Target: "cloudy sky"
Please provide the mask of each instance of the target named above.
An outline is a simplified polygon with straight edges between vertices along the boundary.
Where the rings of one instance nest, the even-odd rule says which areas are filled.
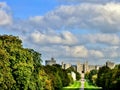
[[[0,0],[0,34],[3,35],[5,34],[19,36],[21,40],[22,38],[24,48],[31,48],[41,53],[42,55],[43,63],[44,65],[44,60],[49,59],[53,56],[57,61],[59,63],[63,61],[63,62],[70,63],[74,64],[78,62],[78,61],[83,62],[87,61],[91,64],[105,64],[106,61],[109,60],[116,63],[120,63],[120,0]]]

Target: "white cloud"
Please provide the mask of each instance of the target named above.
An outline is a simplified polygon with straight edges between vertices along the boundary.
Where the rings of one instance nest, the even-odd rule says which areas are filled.
[[[114,59],[115,60],[114,58],[119,58],[120,56],[119,52],[120,54],[120,47],[118,46],[110,46],[108,47],[107,47],[101,50],[104,54],[106,58],[110,59]]]
[[[68,3],[74,4],[72,3],[102,3],[103,4],[109,2],[119,2],[120,0],[58,0],[56,1]]]
[[[89,52],[89,56],[92,57],[103,58],[104,56],[102,52],[97,50],[90,50]]]
[[[53,56],[53,57],[58,58],[63,60],[67,58],[69,62],[70,57],[72,61],[78,62],[75,60],[78,60],[82,58],[84,58],[90,62],[93,62],[98,60],[100,62],[99,60],[108,60],[108,58],[116,60],[114,59],[117,57],[119,57],[119,52],[120,50],[118,49],[119,47],[119,36],[115,34],[105,34],[101,33],[93,34],[86,34],[81,36],[81,38],[77,36],[68,31],[64,31],[64,32],[57,33],[53,31],[52,31],[45,33],[38,31],[36,31],[31,33],[30,38],[26,39],[26,41],[30,41],[28,43],[32,44],[37,51],[37,48],[39,48],[39,50],[43,55],[44,56],[49,57],[49,58]],[[92,48],[89,48],[85,45],[87,44],[91,44],[92,46]],[[95,48],[97,47],[93,47],[97,44],[101,47]],[[81,43],[81,40],[81,39],[83,40],[87,43]],[[102,44],[106,44],[108,46],[102,46]],[[80,43],[82,44],[80,46],[79,43]],[[80,40],[78,39],[79,38],[80,38]]]
[[[112,52],[110,56],[112,58],[119,57],[119,54],[116,52]]]
[[[47,57],[54,56],[57,58],[62,58],[60,57],[67,58],[78,59],[86,57],[87,61],[93,62],[102,58],[108,57],[112,57],[113,59],[119,56],[120,51],[119,47],[120,39],[119,33],[116,32],[120,32],[120,24],[119,26],[120,20],[120,3],[114,3],[110,2],[112,3],[101,4],[95,3],[94,4],[90,3],[83,3],[75,5],[62,5],[51,11],[42,16],[37,15],[33,17],[31,17],[25,20],[14,20],[13,24],[10,26],[8,26],[8,28],[19,33],[21,37],[24,41],[24,44],[27,44],[27,47],[31,47],[41,52],[43,56]],[[8,7],[6,3],[1,3],[0,6],[2,6],[2,9],[0,9],[0,26],[7,25],[12,23],[12,18],[10,12],[9,14],[9,9],[6,10]],[[79,31],[76,30],[84,30],[85,28],[86,32],[88,30],[87,34],[79,34]],[[97,48],[97,50],[94,49],[96,49],[95,45],[99,45],[102,48],[106,47],[105,48],[104,50],[102,49]],[[92,31],[97,31],[93,34],[92,35]],[[115,49],[111,50],[110,46],[114,48]]]
[[[119,27],[120,19],[120,3],[112,3],[102,4],[98,4],[82,3],[84,4],[74,5],[63,5],[50,12],[49,12],[44,16],[39,16],[31,17],[30,20],[32,23],[36,25],[37,24],[43,29],[51,28],[55,30],[68,29],[81,29],[79,30],[85,29],[93,31],[94,30],[104,32],[110,33],[111,32],[119,32],[120,30],[120,25]]]
[[[68,61],[72,60],[76,62],[78,62],[75,60],[81,60],[79,59],[84,58],[90,62],[92,62],[96,61],[97,64],[97,61],[102,60],[104,59],[105,60],[100,62],[104,62],[104,61],[109,59],[109,60],[113,59],[111,60],[116,60],[117,56],[118,58],[119,56],[120,51],[119,46],[108,45],[107,47],[98,48],[94,47],[94,43],[92,44],[93,46],[92,46],[93,48],[92,49],[87,47],[87,46],[83,45],[85,44],[80,45],[76,43],[75,46],[73,43],[73,45],[69,43],[67,43],[70,40],[66,41],[66,44],[64,46],[64,40],[61,36],[60,38],[61,35],[53,35],[53,36],[49,34],[44,34],[37,31],[32,34],[31,33],[33,39],[29,39],[29,42],[28,43],[30,47],[33,45],[35,47],[32,47],[33,49],[34,48],[42,53],[42,54],[45,58],[48,57],[46,58],[54,57],[60,60],[62,59],[63,60],[68,60]],[[95,43],[98,44],[98,43],[99,42]],[[90,43],[89,41],[88,44]],[[27,40],[28,42],[28,39]]]
[[[5,2],[0,2],[0,26],[2,26],[12,24],[12,17],[10,13],[9,12],[9,8]]]
[[[77,58],[75,57],[79,58],[77,57],[82,58],[88,58],[88,59],[96,57],[94,58],[103,58],[104,56],[103,52],[99,50],[90,50],[84,46],[82,45],[78,45],[74,46],[66,46],[62,47],[66,50],[64,51],[67,52],[70,58],[70,56]]]
[[[28,18],[30,19],[30,21],[36,22],[40,22],[41,21],[43,17],[41,16],[35,16],[34,18],[32,17]]]
[[[65,31],[61,34],[62,40],[63,38],[62,43],[64,44],[65,43],[72,44],[76,44],[78,41],[76,37],[75,38],[75,34],[74,36],[71,32],[67,31]]]
[[[77,38],[70,32],[66,31],[59,34],[53,34],[47,33],[47,34],[39,32],[40,31],[36,31],[31,34],[31,39],[32,37],[33,42],[40,44],[64,44],[62,45],[67,44],[69,45],[70,44],[76,44],[77,42]]]
[[[94,43],[95,45],[95,43],[99,44],[103,44],[114,45],[119,45],[120,41],[120,37],[116,34],[108,34],[98,33],[96,34],[88,34],[83,36],[83,38],[86,42],[87,43]]]
[[[6,2],[0,2],[0,8],[3,9],[10,9],[8,5],[7,6]]]
[[[12,19],[10,15],[8,15],[5,11],[1,10],[0,11],[0,26],[7,25],[12,23]]]
[[[72,47],[71,50],[71,54],[75,57],[80,57],[89,59],[90,58],[103,58],[104,56],[102,52],[98,50],[90,50],[84,46],[74,46],[76,47]]]
[[[87,57],[88,55],[88,50],[83,46],[76,46],[70,49],[73,49],[71,51],[73,56],[76,57]]]

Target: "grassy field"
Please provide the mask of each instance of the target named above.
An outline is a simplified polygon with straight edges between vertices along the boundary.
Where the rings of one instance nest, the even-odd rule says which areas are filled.
[[[82,84],[78,81],[76,81],[71,85],[63,88],[62,90],[79,90],[81,85]]]
[[[85,81],[84,88],[84,90],[103,90],[101,88],[96,86],[92,85],[93,84],[87,81]]]
[[[71,85],[67,87],[65,87],[61,90],[80,90],[81,84],[80,82],[76,81],[75,80],[74,84]],[[87,81],[85,81],[84,86],[84,90],[103,90],[101,88],[93,85],[89,82]]]

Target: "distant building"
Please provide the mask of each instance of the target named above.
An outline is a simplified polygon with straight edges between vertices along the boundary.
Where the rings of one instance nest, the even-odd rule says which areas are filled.
[[[75,71],[79,72],[81,75],[81,73],[85,73],[90,71],[94,69],[97,70],[99,70],[99,66],[95,65],[88,65],[88,61],[87,61],[83,64],[82,65],[79,61],[77,64],[78,65],[73,65],[66,63],[68,64],[64,64],[62,61],[62,68],[65,69],[66,69],[72,66],[73,67]]]
[[[77,70],[77,66],[76,65],[72,65],[73,68],[76,72]]]
[[[51,60],[47,60],[45,61],[45,65],[51,65],[56,64],[56,60],[53,59],[55,58],[51,58]]]
[[[115,67],[115,63],[113,62],[108,61],[105,63],[107,64],[105,65],[111,69],[113,69]]]
[[[76,80],[76,73],[75,72],[71,72],[71,75],[74,81]]]
[[[82,73],[83,69],[83,65],[79,62],[77,64],[77,72]]]
[[[89,65],[87,60],[86,62],[82,64],[79,62],[75,65],[71,65],[70,63],[66,63],[62,62],[62,69],[66,69],[70,67],[73,67],[75,71],[79,72],[80,74],[83,73],[90,72],[92,70],[100,70],[98,69],[103,66],[98,65]],[[47,60],[45,61],[45,65],[51,65],[56,64],[56,60],[53,58],[50,59],[52,60]],[[111,69],[113,69],[115,67],[115,63],[108,61],[105,63],[107,64],[105,65]],[[73,74],[73,76],[74,76],[74,75]]]
[[[71,67],[71,64],[67,63],[68,64],[64,64],[62,61],[62,67],[63,69],[67,69],[67,68]]]
[[[98,70],[100,70],[98,69],[102,66],[97,66],[96,64],[95,69]]]
[[[96,67],[95,65],[94,65],[89,65],[89,71],[90,71],[97,68]]]
[[[79,61],[77,64],[77,72],[81,73],[85,73],[88,72],[89,66],[88,65],[88,61],[87,61],[83,64],[82,65]]]

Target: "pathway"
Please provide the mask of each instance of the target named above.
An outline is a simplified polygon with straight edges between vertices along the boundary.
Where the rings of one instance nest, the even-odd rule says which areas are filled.
[[[84,90],[84,73],[82,73],[81,76],[81,86],[80,90]]]

